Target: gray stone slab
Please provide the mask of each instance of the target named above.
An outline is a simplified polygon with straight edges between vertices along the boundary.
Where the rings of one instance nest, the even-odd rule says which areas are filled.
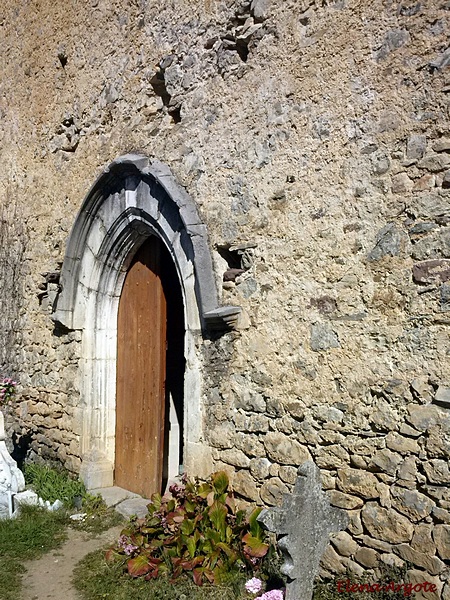
[[[151,501],[147,499],[139,497],[135,497],[133,498],[127,499],[115,506],[115,510],[120,514],[127,518],[135,515],[140,518],[145,517],[148,513],[147,506]]]
[[[100,495],[106,503],[108,507],[115,507],[119,504],[128,499],[136,498],[141,499],[139,495],[119,487],[115,486],[111,487],[92,489],[88,492],[93,495]]]

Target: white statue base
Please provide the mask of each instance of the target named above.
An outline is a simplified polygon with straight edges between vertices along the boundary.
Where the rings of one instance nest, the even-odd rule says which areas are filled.
[[[23,474],[17,466],[16,462],[9,453],[6,446],[5,439],[4,417],[2,411],[0,411],[0,519],[12,518],[14,515],[14,495],[24,490],[25,483]]]

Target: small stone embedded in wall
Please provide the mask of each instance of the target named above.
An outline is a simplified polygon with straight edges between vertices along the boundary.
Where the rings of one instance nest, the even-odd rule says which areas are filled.
[[[450,280],[450,260],[446,259],[433,259],[419,262],[413,265],[413,279],[415,283],[422,284],[435,284],[439,282],[443,283]]]
[[[446,485],[450,484],[450,473],[447,461],[439,459],[433,459],[423,464],[424,468],[427,478],[431,484],[435,484],[442,485]]]
[[[377,489],[378,480],[377,480],[376,476],[369,472],[357,469],[346,468],[342,469],[338,469],[338,487],[342,492],[360,496],[366,499],[378,498],[380,494]]]
[[[376,175],[382,175],[388,172],[390,168],[390,160],[386,155],[382,154],[376,155],[371,158],[372,164],[373,173]]]
[[[434,399],[435,402],[444,407],[449,408],[450,408],[450,387],[445,387],[447,386],[440,385],[437,390]]]
[[[435,152],[446,152],[450,151],[450,138],[446,137],[444,137],[438,139],[433,142],[432,147]]]
[[[325,323],[316,323],[311,325],[311,330],[310,345],[312,350],[317,352],[324,351],[334,348],[340,348],[341,346],[337,333],[333,330],[329,324]]]
[[[417,165],[421,169],[425,169],[432,172],[437,172],[445,170],[450,164],[450,157],[446,154],[434,154],[425,156],[421,159]]]
[[[236,288],[245,298],[249,298],[257,291],[258,287],[257,282],[252,278],[248,278],[238,284]]]
[[[392,192],[398,194],[408,192],[414,187],[414,183],[408,176],[406,173],[399,173],[392,178]]]
[[[426,151],[427,144],[426,135],[413,135],[408,138],[407,144],[406,155],[407,159],[421,159],[424,155]]]
[[[432,500],[425,495],[415,490],[411,490],[394,486],[391,489],[391,493],[393,498],[392,503],[394,508],[411,519],[414,523],[420,521],[430,514],[435,504]]]
[[[405,235],[396,226],[394,223],[388,223],[378,232],[375,239],[376,243],[373,249],[368,253],[368,260],[371,261],[379,260],[386,256],[397,256],[400,252],[402,239]]]
[[[307,448],[303,446],[295,439],[279,432],[268,432],[263,440],[268,457],[277,463],[287,465],[300,465],[311,458]]]
[[[412,537],[414,529],[412,524],[408,519],[392,509],[388,509],[381,507],[377,502],[367,502],[362,510],[362,521],[365,527],[371,536],[377,539],[395,544],[410,541]]]
[[[331,505],[348,510],[354,510],[359,509],[363,506],[364,502],[361,498],[335,490],[328,491],[328,495]]]
[[[276,506],[280,505],[284,494],[288,493],[289,489],[286,484],[277,477],[273,477],[265,481],[261,488],[260,493],[261,499],[265,505],[272,506]]]
[[[438,553],[442,560],[450,560],[450,525],[437,525],[433,531],[433,537]]]
[[[409,32],[405,29],[394,29],[386,32],[384,39],[380,48],[376,54],[376,59],[379,61],[383,60],[392,52],[410,43],[411,38]]]

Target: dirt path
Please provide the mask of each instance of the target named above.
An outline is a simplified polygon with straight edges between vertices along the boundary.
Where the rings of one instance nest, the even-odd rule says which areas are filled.
[[[23,578],[23,587],[22,600],[79,600],[79,595],[71,584],[72,572],[77,563],[87,554],[117,540],[123,525],[112,528],[96,537],[86,532],[69,529],[67,541],[59,548],[45,555],[38,560],[30,561],[25,564],[27,571]]]

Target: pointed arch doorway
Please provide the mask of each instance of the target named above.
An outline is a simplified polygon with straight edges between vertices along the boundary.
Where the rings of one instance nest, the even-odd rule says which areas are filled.
[[[205,444],[203,425],[202,370],[201,344],[204,334],[217,334],[234,328],[240,313],[240,307],[219,305],[206,228],[200,218],[194,201],[177,183],[168,166],[142,155],[130,154],[119,157],[104,169],[88,193],[80,209],[69,237],[60,278],[61,290],[55,302],[52,319],[67,331],[76,331],[80,346],[77,380],[74,384],[74,430],[79,445],[80,475],[88,489],[109,487],[121,480],[116,478],[116,452],[129,445],[127,435],[117,444],[117,397],[118,313],[125,282],[139,260],[139,253],[153,237],[159,245],[161,286],[166,300],[167,321],[165,367],[161,367],[165,383],[164,391],[159,397],[157,447],[160,456],[143,458],[138,472],[129,477],[139,480],[151,461],[156,462],[156,475],[149,475],[147,491],[164,483],[182,463],[190,475],[208,476],[212,467],[211,449]],[[118,410],[127,413],[140,391],[129,392],[127,386],[134,372],[123,371],[124,405]],[[143,351],[140,376],[147,378],[154,364]],[[150,416],[155,410],[150,401],[143,413],[150,407]],[[139,439],[139,425],[132,432]],[[147,335],[136,338],[140,344]],[[126,467],[129,457],[121,459]]]
[[[176,272],[171,257],[161,240],[155,236],[150,236],[137,251],[126,274],[121,293],[118,311],[117,338],[116,426],[114,483],[118,486],[147,497],[164,491],[167,482],[179,474],[182,462],[184,366],[184,327],[182,295]]]

